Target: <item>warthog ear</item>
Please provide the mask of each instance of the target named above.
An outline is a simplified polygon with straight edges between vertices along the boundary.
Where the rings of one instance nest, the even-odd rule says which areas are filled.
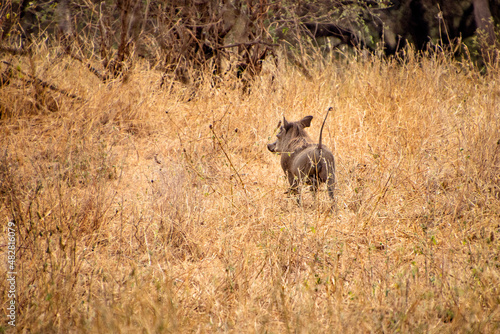
[[[313,118],[313,116],[307,116],[305,117],[298,122],[305,128],[308,127],[310,127],[311,122]]]
[[[283,125],[285,129],[288,129],[289,127],[289,123],[285,118],[284,116],[283,118]]]

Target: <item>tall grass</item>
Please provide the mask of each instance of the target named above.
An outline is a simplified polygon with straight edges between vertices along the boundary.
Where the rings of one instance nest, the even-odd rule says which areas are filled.
[[[17,330],[21,332],[262,332],[494,332],[500,330],[500,97],[499,68],[491,68],[485,76],[441,51],[422,57],[409,51],[405,61],[351,57],[309,70],[314,80],[306,80],[297,69],[282,62],[278,68],[267,64],[265,73],[245,93],[235,79],[222,80],[217,87],[202,82],[196,90],[174,85],[167,90],[159,88],[161,74],[138,61],[125,82],[102,83],[79,64],[59,57],[51,49],[41,48],[31,61],[20,59],[17,66],[81,97],[78,101],[18,79],[1,88],[0,214],[3,226],[0,245],[7,245],[6,221],[14,220],[17,227]],[[288,188],[277,157],[265,150],[282,115],[293,121],[308,114],[315,116],[309,134],[318,139],[320,124],[329,106],[335,107],[324,129],[324,142],[333,150],[337,164],[336,206],[333,212],[324,188],[317,200],[306,193],[302,207],[282,193]],[[7,304],[7,280],[1,278],[0,299],[3,306]],[[2,265],[0,277],[6,277],[7,267]]]

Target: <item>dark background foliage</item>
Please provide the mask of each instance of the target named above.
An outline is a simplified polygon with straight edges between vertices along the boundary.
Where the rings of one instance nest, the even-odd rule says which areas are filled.
[[[307,71],[307,66],[297,54],[319,50],[327,52],[344,47],[362,49],[387,55],[396,55],[409,44],[418,50],[425,50],[435,46],[458,45],[456,51],[459,56],[465,52],[480,65],[496,60],[498,39],[495,31],[500,19],[500,0],[409,0],[351,1],[329,0],[304,1],[240,0],[225,1],[203,0],[179,0],[173,1],[151,0],[14,0],[2,4],[0,16],[1,51],[13,54],[28,53],[31,45],[42,39],[61,43],[68,55],[85,63],[92,72],[104,81],[122,75],[134,55],[147,59],[165,73],[164,77],[185,83],[195,83],[208,68],[216,76],[231,73],[239,77],[252,77],[261,71],[261,61],[272,54],[276,60],[276,51],[281,46],[285,46],[287,57]]]

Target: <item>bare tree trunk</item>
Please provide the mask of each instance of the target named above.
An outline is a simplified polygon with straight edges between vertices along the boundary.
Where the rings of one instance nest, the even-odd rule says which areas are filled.
[[[56,9],[58,25],[59,29],[65,37],[73,37],[74,33],[74,28],[72,22],[72,18],[68,0],[59,0],[58,5]]]
[[[488,0],[473,0],[474,10],[474,15],[479,35],[481,49],[483,56],[485,62],[490,63],[494,62],[498,57],[497,43],[494,30],[493,19],[489,6]]]

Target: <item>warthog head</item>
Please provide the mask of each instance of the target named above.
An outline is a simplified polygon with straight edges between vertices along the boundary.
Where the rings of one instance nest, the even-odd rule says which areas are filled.
[[[268,150],[274,153],[290,153],[294,151],[300,146],[306,145],[313,142],[309,136],[305,131],[304,128],[309,127],[314,116],[307,116],[299,121],[295,122],[288,122],[284,117],[282,126],[281,124],[281,120],[278,124],[279,131],[277,135],[277,140],[274,142],[267,145]]]

